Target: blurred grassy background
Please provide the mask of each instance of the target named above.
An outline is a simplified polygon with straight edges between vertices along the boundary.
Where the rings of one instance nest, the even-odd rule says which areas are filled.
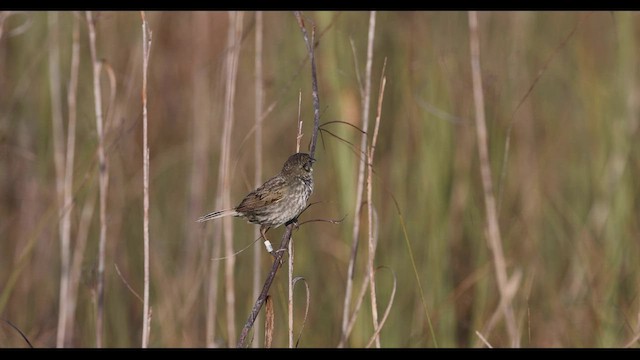
[[[622,12],[488,12],[479,14],[482,69],[493,181],[499,197],[499,221],[509,273],[523,275],[513,302],[523,347],[626,346],[640,330],[640,219],[640,148],[638,144],[638,78],[639,14]],[[376,264],[390,267],[397,276],[397,295],[381,337],[382,347],[434,347],[393,197],[398,200],[439,347],[482,346],[475,332],[482,332],[499,302],[491,255],[486,244],[484,207],[477,155],[466,12],[378,12],[374,52],[371,117],[374,121],[382,62],[387,58],[387,80],[376,159],[373,199],[379,218],[379,241]],[[220,151],[228,15],[224,12],[147,12],[153,36],[149,72],[151,288],[151,347],[205,346],[206,284],[211,251],[211,230],[222,222],[209,223],[202,234],[195,218],[213,209]],[[47,13],[4,13],[0,39],[0,316],[22,329],[36,347],[56,346],[60,258],[49,86],[49,19]],[[142,220],[141,22],[139,12],[101,12],[96,27],[98,56],[112,66],[117,82],[115,103],[107,111],[106,138],[109,158],[108,229],[105,281],[105,346],[140,346],[142,305],[117,274],[115,265],[132,288],[142,294],[143,265]],[[311,306],[300,347],[335,347],[339,341],[347,266],[350,253],[358,159],[348,145],[326,135],[316,154],[314,206],[300,218],[346,219],[340,224],[308,223],[293,235],[296,246],[296,275],[305,277],[311,289]],[[300,31],[291,12],[265,12],[264,41],[265,104],[278,103],[264,122],[264,180],[275,174],[295,148],[298,91],[302,90],[305,145],[311,133],[312,111],[309,63]],[[87,27],[81,13],[77,135],[71,239],[75,245],[82,208],[94,201],[78,294],[78,305],[71,346],[95,346],[95,281],[99,227],[95,119]],[[316,49],[322,122],[340,120],[360,126],[360,98],[350,41],[355,45],[359,71],[363,76],[369,12],[306,12],[322,34]],[[253,187],[254,61],[255,13],[246,12],[239,66],[232,149],[232,202],[236,203]],[[236,256],[236,328],[240,330],[255,300],[251,294],[252,250]],[[281,270],[272,289],[276,318],[274,346],[286,346],[286,269]],[[67,94],[73,13],[63,11],[58,16],[62,94]],[[347,346],[365,346],[372,331],[368,295]],[[253,238],[254,226],[234,219],[236,249],[246,247]],[[391,289],[390,275],[382,272],[377,278],[380,310],[385,308]],[[485,338],[496,347],[510,345],[502,320]],[[25,346],[17,333],[0,323],[0,346]],[[227,340],[223,295],[215,324],[220,345]],[[359,134],[343,124],[327,128],[358,145]],[[366,245],[363,241],[356,269],[356,294],[365,269]],[[296,330],[304,314],[304,290],[296,289]],[[506,135],[513,120],[506,174],[501,182]],[[193,195],[193,177],[204,178],[206,193]],[[264,252],[262,273],[266,276],[272,258]],[[197,141],[208,143],[208,154],[197,153]],[[278,244],[282,228],[269,231],[273,243]],[[195,157],[204,156],[205,168],[193,167]],[[108,81],[103,79],[104,104],[108,104]],[[363,211],[361,237],[366,240],[366,215]],[[438,116],[434,108],[450,116]]]

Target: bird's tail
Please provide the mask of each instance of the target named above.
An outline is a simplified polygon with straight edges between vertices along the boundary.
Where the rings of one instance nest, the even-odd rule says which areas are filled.
[[[197,219],[197,222],[203,222],[219,218],[226,216],[239,216],[238,212],[234,209],[228,209],[226,210],[216,211],[205,215]]]

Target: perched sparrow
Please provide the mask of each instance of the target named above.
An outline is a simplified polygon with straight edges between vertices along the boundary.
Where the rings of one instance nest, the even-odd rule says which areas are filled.
[[[279,174],[270,179],[246,196],[235,208],[212,212],[199,218],[196,222],[202,222],[228,216],[244,217],[248,222],[261,225],[260,232],[268,251],[272,253],[272,248],[265,234],[270,227],[277,227],[293,220],[306,208],[307,202],[313,190],[312,164],[315,160],[305,153],[296,153],[288,158]]]

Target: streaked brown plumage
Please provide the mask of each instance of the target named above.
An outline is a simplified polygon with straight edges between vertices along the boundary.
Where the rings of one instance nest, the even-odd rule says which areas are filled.
[[[196,222],[203,222],[227,216],[243,217],[251,223],[261,225],[260,230],[263,240],[268,241],[264,233],[271,227],[277,227],[294,219],[306,208],[308,199],[313,191],[312,165],[315,160],[305,153],[297,153],[290,156],[284,165],[280,173],[268,180],[262,185],[247,195],[235,208],[212,212],[199,218]]]

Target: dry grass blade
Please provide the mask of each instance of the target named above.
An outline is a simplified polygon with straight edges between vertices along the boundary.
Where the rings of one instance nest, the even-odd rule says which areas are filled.
[[[105,124],[104,126],[105,132],[108,132],[113,123],[113,114],[115,107],[115,103],[117,91],[117,82],[115,72],[113,68],[110,63],[105,60],[101,60],[101,66],[103,71],[105,71],[109,80],[109,101],[105,112]]]
[[[495,270],[500,296],[500,307],[505,319],[509,336],[513,347],[519,347],[519,337],[516,322],[508,292],[509,279],[507,273],[497,215],[496,202],[493,189],[492,178],[488,149],[488,139],[484,108],[484,99],[480,63],[480,54],[477,13],[471,10],[468,14],[470,37],[470,59],[472,71],[473,91],[475,109],[477,142],[480,165],[481,178],[484,192],[485,212],[489,247],[493,256]]]
[[[334,121],[329,121],[324,123],[320,125],[320,128],[323,128],[324,126],[336,123],[347,125],[355,129],[361,133],[362,134],[366,134],[366,132],[355,125],[345,121],[337,120],[332,120]]]
[[[185,222],[190,222],[197,218],[204,210],[207,199],[208,181],[210,177],[210,155],[211,143],[217,141],[211,134],[211,129],[215,124],[209,119],[210,113],[202,109],[209,109],[214,102],[211,98],[211,79],[210,71],[204,71],[197,65],[192,67],[190,76],[192,89],[190,130],[191,134],[190,165],[188,172],[189,179],[188,208],[184,215]],[[211,255],[210,244],[206,239],[207,227],[188,226],[185,241],[187,248],[185,255],[181,262],[186,265],[197,263],[199,268],[206,264],[205,258]],[[191,15],[193,20],[191,25],[190,34],[197,37],[192,50],[192,58],[198,65],[209,56],[211,49],[203,44],[208,44],[212,35],[208,30],[211,25],[210,18],[211,14],[206,12],[198,12]],[[184,265],[183,272],[189,272],[191,268]]]
[[[288,246],[288,302],[288,342],[289,348],[294,348],[293,339],[293,333],[294,315],[293,317],[294,307],[293,294],[295,282],[293,277],[294,267],[294,256],[295,254],[293,241],[289,241]],[[301,117],[301,113],[302,91],[299,91],[298,106],[298,124],[296,140],[296,153],[300,152],[300,144],[303,136],[302,131],[302,127],[303,123]],[[303,211],[309,207],[307,206]]]
[[[74,328],[75,312],[78,299],[78,289],[80,281],[82,263],[88,238],[89,230],[95,207],[95,202],[96,196],[93,192],[83,206],[80,217],[76,239],[74,252],[70,272],[69,296],[70,300],[69,305],[70,309],[68,313],[69,319],[67,322],[68,327],[67,334],[69,339],[73,338]]]
[[[376,328],[374,333],[371,337],[366,347],[369,348],[373,343],[382,329],[387,319],[394,301],[397,288],[397,277],[394,271],[390,268],[386,266],[381,266],[376,269],[376,274],[378,270],[385,269],[390,271],[393,277],[393,284],[392,289],[387,306],[377,328]]]
[[[378,100],[377,113],[375,125],[372,139],[367,156],[367,183],[366,181],[368,216],[368,256],[368,272],[374,273],[374,262],[375,256],[374,233],[373,228],[374,224],[373,213],[372,190],[373,186],[372,181],[373,162],[381,117],[382,105],[384,97],[384,93],[386,82],[385,72],[386,68],[386,57],[383,66]],[[374,329],[378,329],[379,327],[375,281],[373,275],[369,279],[370,283],[369,285],[371,304],[372,318]],[[375,332],[374,338],[377,349],[381,347],[379,332]]]
[[[63,219],[64,233],[70,233],[70,223],[73,189],[73,174],[75,153],[77,112],[77,95],[79,64],[80,57],[79,40],[80,35],[79,30],[79,20],[77,16],[73,16],[72,44],[70,66],[70,76],[67,94],[68,117],[65,168],[63,195],[65,207],[69,208],[65,215],[68,219]],[[75,261],[75,254],[69,269],[68,301],[66,313],[67,317],[66,324],[67,328],[65,332],[68,338],[71,338],[73,330],[73,324],[77,292],[73,289],[73,261]],[[80,249],[84,252],[85,241]],[[76,242],[76,248],[80,247]]]
[[[418,106],[422,108],[429,113],[440,119],[453,123],[457,123],[465,124],[469,122],[469,120],[464,118],[452,115],[444,111],[429,103],[423,99],[415,95],[415,101]]]
[[[360,291],[357,295],[355,305],[347,324],[346,337],[339,343],[338,348],[342,348],[346,345],[346,341],[351,333],[356,320],[364,300],[368,288],[370,283],[370,278],[369,273],[366,273],[361,286]],[[385,322],[391,308],[395,296],[397,280],[395,273],[389,268],[385,266],[381,266],[376,269],[374,275],[379,270],[385,268],[392,272],[394,279],[392,294],[384,314],[382,324]],[[378,332],[383,328],[380,326],[375,329],[371,339],[375,339],[376,332]]]
[[[365,276],[362,280],[361,290],[358,295],[356,299],[356,304],[348,322],[346,331],[338,346],[340,348],[344,347],[347,340],[353,329],[356,320],[364,300],[365,295],[370,283],[371,272],[365,272]],[[377,228],[376,226],[374,237],[374,253],[377,246]],[[377,215],[374,211],[375,220],[377,223]]]
[[[32,16],[30,12],[22,11],[2,11],[0,14],[0,39],[2,39],[3,35],[4,24],[7,19],[12,16],[19,15],[24,15],[24,21],[15,27],[7,33],[8,37],[11,37],[19,35],[27,31],[31,26],[33,22]]]
[[[357,149],[356,148],[355,144],[343,138],[328,130],[324,129],[320,129],[321,134],[326,133],[337,139],[341,142],[350,145],[349,149],[350,148],[356,157],[360,159],[364,159],[365,158],[364,153],[359,154]]]
[[[56,199],[60,221],[58,225],[60,245],[60,279],[56,347],[60,348],[64,347],[68,304],[69,267],[70,263],[70,211],[65,211],[65,199],[64,195],[65,183],[65,143],[62,107],[60,66],[60,37],[59,12],[48,12],[49,46],[49,84],[52,121],[53,149],[55,173]]]
[[[271,348],[273,339],[274,323],[274,317],[275,319],[274,311],[273,302],[270,296],[267,295],[265,305],[265,348]]]
[[[493,347],[485,338],[479,331],[475,331],[475,333],[484,344],[489,348],[493,348]]]
[[[225,89],[224,116],[221,140],[221,152],[219,168],[218,186],[216,192],[216,199],[214,208],[231,208],[230,195],[231,189],[230,172],[231,137],[234,122],[234,110],[236,83],[238,64],[242,35],[243,12],[228,12],[229,23],[227,29],[227,46],[229,50],[226,55],[224,67],[225,83]],[[235,261],[233,254],[233,226],[231,218],[227,217],[221,220],[224,238],[225,258],[225,299],[226,321],[229,345],[235,343],[235,277],[234,273]],[[217,316],[218,270],[218,262],[211,262],[207,306],[207,346],[214,347],[215,329],[214,323]],[[214,235],[212,254],[211,258],[218,258],[220,249],[219,229]]]
[[[346,345],[346,341],[350,335],[358,315],[365,296],[368,288],[370,274],[367,272],[364,279],[354,307],[354,309],[351,313],[350,317],[348,320],[346,329],[343,335],[343,337],[338,345],[338,348],[342,348]]]
[[[634,344],[640,340],[640,332],[638,332],[633,338],[624,345],[625,348],[629,348],[634,345]]]
[[[222,161],[225,165],[222,177],[222,208],[231,208],[230,193],[230,175],[229,166],[231,146],[231,133],[235,118],[235,113],[234,109],[237,74],[242,35],[242,28],[244,12],[229,12],[228,42],[230,50],[225,63],[226,80],[224,118],[223,157]],[[225,253],[227,257],[225,261],[225,299],[226,305],[227,327],[229,347],[236,342],[235,316],[235,277],[234,273],[235,263],[235,258],[232,256],[233,252],[233,228],[231,218],[227,217],[222,219],[224,235]]]
[[[30,348],[34,348],[32,344],[27,337],[19,328],[9,321],[5,319],[1,318],[0,319],[0,320],[4,322],[10,326],[12,328],[17,331],[22,338],[27,344]]]
[[[500,211],[502,202],[502,197],[506,175],[506,167],[508,163],[511,137],[512,131],[516,121],[515,115],[531,93],[542,76],[546,71],[551,62],[566,45],[571,38],[573,37],[581,22],[579,20],[566,37],[556,47],[544,63],[536,75],[529,88],[519,102],[512,114],[505,139],[500,178],[498,185],[498,199],[497,210]],[[585,19],[592,14],[588,13]]]
[[[129,283],[124,277],[121,272],[118,266],[115,263],[113,264],[117,274],[122,281],[128,289],[140,302],[144,304],[144,299],[133,289]]]
[[[294,347],[297,348],[299,344],[308,316],[308,312],[310,307],[310,291],[309,286],[306,280],[302,277],[295,277],[292,282],[292,286],[295,287],[295,285],[298,281],[302,281],[304,283],[306,292],[305,313],[299,334],[298,335],[296,342]]]
[[[400,224],[403,232],[403,236],[409,253],[409,257],[412,265],[412,269],[415,276],[417,285],[418,285],[420,298],[422,303],[430,333],[431,333],[432,339],[436,348],[439,348],[438,344],[434,329],[432,324],[430,315],[424,294],[424,292],[415,260],[415,257],[413,253],[412,247],[407,231],[405,221],[396,198],[391,193],[390,195],[393,201],[400,220]]]
[[[300,89],[299,93],[298,104],[298,115],[297,113],[298,124],[296,142],[296,153],[300,152],[300,146],[301,140],[303,136],[302,130],[303,122],[301,118],[301,108],[302,96],[302,92]]]
[[[235,252],[233,252],[231,256],[235,257],[236,256],[241,253],[245,251],[254,245],[257,241],[261,239],[261,235],[258,234],[258,237],[246,246]],[[221,256],[223,257],[211,258],[211,261],[217,261],[224,260],[228,258],[228,256]],[[259,247],[261,251],[262,251],[261,247]]]
[[[349,37],[350,44],[354,63],[354,67],[356,76],[356,80],[358,85],[358,89],[360,94],[361,99],[364,98],[364,85],[362,84],[358,63],[357,53],[356,51],[354,42],[352,37]]]

